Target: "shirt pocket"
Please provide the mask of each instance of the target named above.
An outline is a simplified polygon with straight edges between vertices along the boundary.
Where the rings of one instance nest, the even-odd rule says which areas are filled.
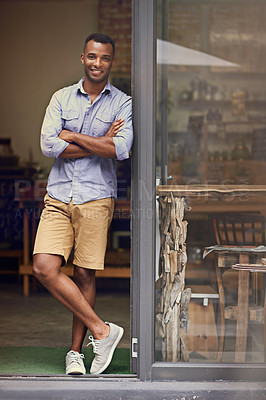
[[[71,109],[72,110],[66,110],[62,112],[62,118],[64,122],[63,127],[63,129],[69,130],[73,132],[78,132],[79,114],[79,112],[80,111]]]
[[[97,114],[94,121],[93,126],[92,132],[93,136],[104,136],[107,132],[114,120],[114,116],[113,115],[109,113],[104,112],[102,113],[97,113]]]

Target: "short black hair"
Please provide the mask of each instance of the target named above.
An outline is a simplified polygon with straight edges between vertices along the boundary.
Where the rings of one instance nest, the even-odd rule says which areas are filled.
[[[103,33],[92,33],[94,34],[91,34],[85,39],[84,48],[85,51],[86,46],[89,41],[93,40],[98,43],[102,43],[106,44],[110,43],[112,45],[113,51],[113,56],[115,53],[115,43],[113,39],[107,35]]]

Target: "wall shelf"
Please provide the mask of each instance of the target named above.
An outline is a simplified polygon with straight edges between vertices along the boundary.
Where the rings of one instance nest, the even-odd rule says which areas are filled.
[[[198,107],[196,108],[206,109],[207,107],[214,108],[219,108],[232,107],[232,101],[230,100],[201,100],[193,101],[179,100],[179,106],[189,108],[193,108]],[[258,101],[260,100],[246,100],[245,104],[247,108],[258,108],[265,109],[266,105],[266,100]]]

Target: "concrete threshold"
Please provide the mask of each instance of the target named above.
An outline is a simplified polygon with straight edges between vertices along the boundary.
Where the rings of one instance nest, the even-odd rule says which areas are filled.
[[[140,381],[134,377],[128,377],[124,376],[107,378],[102,376],[96,377],[71,377],[63,375],[59,376],[36,376],[32,377],[22,376],[0,376],[0,400],[18,400],[22,399],[33,400],[71,400],[168,400],[245,400],[262,400],[266,399],[266,382],[231,382],[227,381],[205,382],[160,382]]]

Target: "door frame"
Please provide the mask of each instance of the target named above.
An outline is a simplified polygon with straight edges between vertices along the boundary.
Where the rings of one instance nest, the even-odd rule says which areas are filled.
[[[138,356],[132,363],[133,368],[132,372],[137,372],[140,379],[148,381],[151,377],[151,367],[153,363],[154,335],[154,315],[153,310],[154,284],[155,234],[155,128],[155,96],[156,90],[155,83],[156,53],[155,48],[156,40],[155,8],[156,4],[153,0],[132,0],[132,7],[133,28],[132,35],[132,84],[133,106],[134,144],[133,149],[131,194],[132,192],[132,244],[131,248],[132,256],[132,271],[131,284],[132,292],[131,329],[132,338],[138,338],[137,352]]]

